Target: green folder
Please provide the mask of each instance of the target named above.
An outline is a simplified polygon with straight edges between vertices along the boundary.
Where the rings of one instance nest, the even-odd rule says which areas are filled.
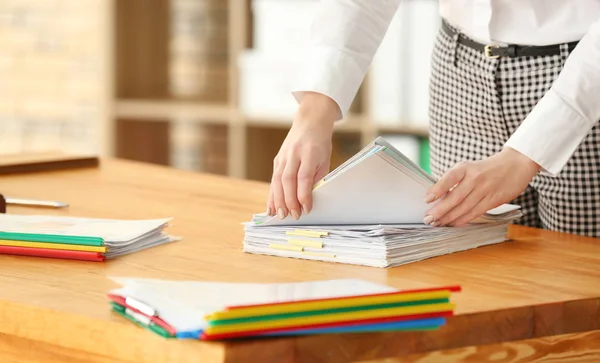
[[[36,234],[22,233],[0,232],[0,240],[26,241],[31,242],[56,243],[77,245],[96,246],[104,246],[104,239],[96,237],[78,236],[53,235],[49,234]]]
[[[358,311],[392,308],[398,307],[439,304],[445,304],[449,302],[449,298],[440,298],[442,299],[437,299],[397,302],[393,303],[369,305],[347,307],[298,312],[290,313],[276,314],[238,318],[214,320],[209,320],[208,323],[211,326],[215,326],[246,323],[262,321],[275,320],[310,316],[319,315],[334,314]]]

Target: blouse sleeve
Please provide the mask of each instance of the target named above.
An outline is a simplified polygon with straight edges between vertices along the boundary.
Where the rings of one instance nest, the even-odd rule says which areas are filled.
[[[299,103],[302,99],[304,93],[309,91],[323,94],[334,100],[339,107],[339,119],[345,117],[356,94],[398,8],[401,0],[321,0],[317,6],[316,13],[309,30],[309,47],[304,55],[303,66],[293,89],[292,93]]]

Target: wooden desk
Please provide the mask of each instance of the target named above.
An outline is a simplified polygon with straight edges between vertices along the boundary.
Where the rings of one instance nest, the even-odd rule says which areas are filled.
[[[456,348],[479,346],[546,337],[561,344],[559,335],[600,330],[600,244],[598,240],[524,228],[512,228],[514,241],[428,260],[391,269],[382,269],[245,254],[241,252],[243,230],[240,224],[265,207],[267,186],[260,183],[176,171],[161,167],[109,160],[103,161],[99,169],[8,176],[0,179],[0,189],[9,196],[60,200],[72,203],[69,210],[9,209],[10,213],[46,213],[95,217],[128,218],[176,217],[170,232],[185,237],[182,241],[104,263],[77,262],[24,257],[0,256],[0,357],[2,362],[138,362],[295,362],[351,362],[412,355]],[[166,340],[135,326],[110,312],[106,294],[115,285],[106,278],[111,275],[182,279],[259,282],[292,281],[356,277],[404,288],[460,284],[465,290],[456,296],[457,316],[450,319],[447,326],[435,332],[335,335],[214,343]],[[576,347],[588,349],[600,340],[595,332],[566,337],[578,341]],[[556,344],[537,344],[533,353],[542,354],[545,350],[558,349]]]

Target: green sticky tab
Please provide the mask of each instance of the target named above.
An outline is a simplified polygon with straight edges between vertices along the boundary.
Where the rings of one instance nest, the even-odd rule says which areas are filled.
[[[165,338],[172,338],[175,337],[163,328],[158,325],[154,324],[147,325],[143,324],[126,313],[126,308],[123,306],[114,302],[111,302],[112,310],[123,317],[141,327],[148,330],[153,332]]]
[[[5,240],[24,241],[33,242],[54,243],[78,245],[95,246],[104,246],[104,239],[96,237],[74,236],[43,234],[14,233],[10,232],[0,232],[0,240]]]
[[[121,312],[125,313],[126,307],[115,302],[111,301],[110,303],[114,311]]]

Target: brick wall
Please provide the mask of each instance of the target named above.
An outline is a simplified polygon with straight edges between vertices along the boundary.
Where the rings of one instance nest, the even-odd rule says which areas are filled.
[[[0,154],[27,151],[54,150],[58,149],[75,152],[98,152],[101,145],[100,134],[103,111],[103,87],[106,77],[103,73],[105,56],[102,41],[104,28],[102,22],[105,0],[1,0],[0,5]]]

